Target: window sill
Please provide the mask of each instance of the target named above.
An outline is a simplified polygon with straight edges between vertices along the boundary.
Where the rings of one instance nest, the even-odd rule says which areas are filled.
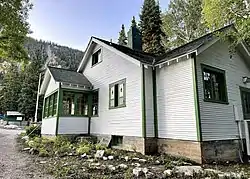
[[[123,108],[127,106],[125,105],[126,104],[115,107],[109,107],[109,110],[114,109]]]
[[[95,67],[96,66],[102,62],[102,61],[99,62],[91,66],[91,68]]]
[[[91,118],[94,117],[99,117],[99,115],[95,115],[91,116]]]
[[[230,103],[227,101],[220,101],[209,99],[204,99],[204,102],[208,102],[215,103],[224,104],[228,105]]]

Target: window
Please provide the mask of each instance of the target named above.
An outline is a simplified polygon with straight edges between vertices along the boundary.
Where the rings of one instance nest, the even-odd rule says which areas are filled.
[[[125,107],[125,89],[126,79],[124,79],[109,85],[109,108],[124,107]]]
[[[203,73],[204,91],[204,99],[205,101],[218,102],[227,103],[227,92],[226,88],[225,71],[215,68],[203,65],[202,64]]]
[[[87,116],[88,114],[88,98],[87,94],[80,93],[76,93],[70,92],[65,91],[64,93],[63,91],[63,115],[70,115],[83,116]]]
[[[97,116],[98,114],[98,91],[96,91],[93,93],[92,100],[92,116]]]
[[[55,116],[57,113],[57,97],[58,93],[57,92],[45,98],[44,114],[44,118],[52,116]]]
[[[111,146],[119,146],[123,144],[123,137],[122,136],[118,136],[112,135],[111,138]]]
[[[88,106],[87,99],[87,95],[81,94],[77,94],[76,101],[77,101],[76,104],[77,108],[76,111],[76,115],[88,115]]]
[[[97,63],[101,62],[101,49],[100,49],[92,55],[92,66],[96,65]]]

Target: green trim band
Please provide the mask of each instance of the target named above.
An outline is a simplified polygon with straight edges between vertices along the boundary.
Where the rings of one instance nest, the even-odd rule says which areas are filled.
[[[198,91],[197,73],[196,58],[195,54],[191,60],[192,60],[192,71],[193,81],[194,99],[195,109],[196,123],[197,137],[197,141],[202,141],[201,127],[200,114],[199,96]]]
[[[155,137],[158,137],[158,123],[157,108],[157,96],[156,81],[156,69],[152,69],[152,74],[153,90],[153,102],[154,118],[154,127]]]
[[[146,110],[145,112],[146,107],[145,94],[146,96],[145,91],[145,72],[144,65],[142,65],[142,136],[145,137],[146,137]]]
[[[56,137],[58,134],[59,121],[59,117],[61,113],[62,105],[62,100],[61,102],[62,94],[61,83],[59,83],[58,93],[57,102],[57,108],[56,123]]]

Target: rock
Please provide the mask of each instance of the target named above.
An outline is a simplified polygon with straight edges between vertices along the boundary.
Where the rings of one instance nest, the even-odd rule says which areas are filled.
[[[137,167],[133,169],[133,175],[135,175],[137,177],[145,177],[146,176],[142,169],[143,168],[139,168]]]
[[[208,174],[216,174],[221,173],[221,171],[213,169],[204,169],[204,172]]]
[[[138,167],[141,165],[138,163],[133,163],[130,165]]]
[[[125,164],[120,164],[119,167],[125,169],[127,169],[129,167]]]
[[[145,174],[148,173],[148,169],[147,168],[143,168],[142,170]]]
[[[176,166],[174,169],[176,173],[181,173],[179,174],[184,173],[185,175],[186,176],[191,176],[195,173],[199,173],[203,171],[201,167],[199,166]]]
[[[95,158],[102,158],[104,154],[104,150],[97,150],[95,156]]]
[[[103,159],[104,161],[108,160],[108,158],[104,156],[103,155]]]
[[[25,136],[21,138],[24,140],[27,141],[29,140],[29,137],[27,136]]]
[[[87,154],[85,153],[81,155],[81,158],[87,158]]]
[[[27,151],[31,149],[32,148],[27,147],[29,148],[24,148],[23,151]]]
[[[129,158],[130,157],[126,156],[124,158],[127,163],[129,159]]]
[[[159,162],[161,161],[157,160],[156,159],[155,164],[159,165],[161,163]]]
[[[132,160],[134,160],[138,161],[140,159],[138,158],[132,158]]]
[[[167,177],[171,176],[172,172],[172,170],[168,169],[163,172],[164,176],[165,177]]]
[[[108,165],[108,168],[113,171],[116,169],[113,165]]]
[[[46,164],[48,162],[44,161],[40,161],[40,164]]]
[[[68,163],[64,163],[63,167],[64,166],[68,166]]]
[[[94,163],[94,159],[88,159],[87,161],[92,163],[93,161]]]
[[[29,152],[32,156],[34,153],[34,148],[31,148],[29,151]]]
[[[90,165],[95,166],[100,166],[100,163],[93,163]]]
[[[68,156],[73,156],[73,153],[69,153]]]
[[[142,162],[144,163],[148,160],[144,159],[139,159],[139,162]]]
[[[110,160],[113,160],[115,158],[112,156],[108,156],[109,161]]]

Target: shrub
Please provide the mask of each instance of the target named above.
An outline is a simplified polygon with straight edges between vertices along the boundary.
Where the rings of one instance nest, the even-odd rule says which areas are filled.
[[[26,136],[27,135],[29,135],[30,138],[41,136],[41,127],[40,126],[36,126],[32,125],[33,126],[27,126],[25,129]]]
[[[96,144],[95,147],[96,150],[105,150],[107,147],[103,144]]]
[[[89,154],[91,150],[90,146],[86,145],[80,145],[76,150],[77,154],[80,155],[85,154],[83,153]]]
[[[55,138],[54,142],[53,149],[57,154],[62,155],[63,155],[72,151],[73,147],[73,146],[69,140],[68,139],[68,138],[61,136],[59,136]]]
[[[112,149],[108,148],[106,149],[105,150],[105,155],[112,155],[113,153]]]
[[[49,152],[45,149],[44,148],[40,148],[39,150],[39,154],[37,154],[41,157],[48,157],[49,156]]]

